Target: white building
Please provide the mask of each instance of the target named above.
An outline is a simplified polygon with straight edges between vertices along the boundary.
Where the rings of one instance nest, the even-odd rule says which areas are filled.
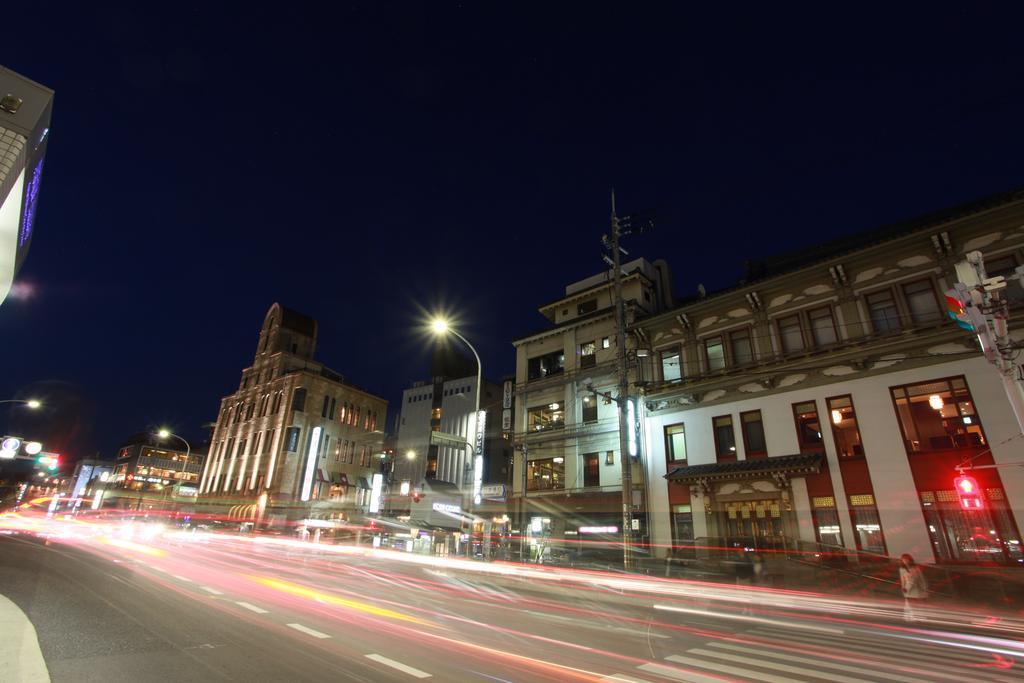
[[[1024,438],[1009,405],[1000,377],[981,355],[975,338],[948,318],[943,293],[957,280],[953,265],[971,250],[983,251],[990,274],[1008,274],[1024,261],[1024,192],[1014,192],[762,263],[743,285],[695,300],[633,326],[640,344],[651,349],[650,362],[641,367],[640,386],[644,388],[644,443],[652,540],[663,552],[700,538],[746,538],[761,547],[786,548],[836,546],[897,556],[906,552],[928,563],[1024,563],[1019,528],[1024,519],[1024,468],[1008,466],[1024,460]],[[983,491],[984,510],[962,510],[953,483],[959,464],[1006,466],[971,471]],[[1011,329],[1022,327],[1021,289],[1012,285]]]

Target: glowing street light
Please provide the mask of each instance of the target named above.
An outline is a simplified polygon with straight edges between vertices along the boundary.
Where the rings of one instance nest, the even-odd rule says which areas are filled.
[[[406,452],[406,458],[409,460],[413,460],[416,458],[416,454],[414,450],[410,450]]]
[[[34,399],[7,399],[5,400],[0,400],[0,403],[20,403],[25,405],[31,409],[39,409],[42,405],[41,401]]]
[[[187,465],[190,459],[190,455],[191,447],[188,441],[179,435],[175,434],[166,428],[161,428],[156,432],[156,436],[162,440],[165,440],[169,438],[176,438],[186,445],[186,455],[181,470],[181,477],[179,478],[179,482],[184,482],[185,478]]]

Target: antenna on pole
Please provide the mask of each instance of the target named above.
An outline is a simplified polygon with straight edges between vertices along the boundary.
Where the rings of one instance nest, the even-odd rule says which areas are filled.
[[[614,218],[616,214],[615,197],[615,191],[613,186],[611,189],[611,213]]]

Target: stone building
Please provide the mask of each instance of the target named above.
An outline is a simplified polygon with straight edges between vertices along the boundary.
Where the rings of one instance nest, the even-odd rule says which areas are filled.
[[[317,321],[276,304],[269,309],[260,332],[253,364],[243,370],[238,390],[222,399],[206,465],[200,481],[200,499],[234,519],[261,524],[304,524],[303,520],[318,520],[316,527],[337,526],[368,511],[373,475],[379,472],[387,401],[345,382],[342,376],[314,359],[317,337]]]
[[[998,374],[981,354],[975,337],[949,320],[943,294],[957,279],[953,266],[972,250],[982,251],[990,275],[1009,274],[1024,261],[1024,192],[1019,190],[748,266],[744,284],[690,300],[673,309],[638,321],[632,329],[637,345],[649,351],[634,379],[643,393],[644,448],[652,540],[662,551],[702,538],[735,538],[766,548],[844,548],[897,556],[907,551],[923,562],[1024,564],[1019,526],[1024,519],[1024,467],[995,467],[972,471],[984,493],[984,510],[962,511],[952,485],[958,464],[1003,465],[1022,460],[1021,432]],[[1012,308],[1011,330],[1020,329],[1024,309]],[[1020,286],[1010,285],[1011,298],[1019,302]]]
[[[590,386],[598,392],[617,394],[615,370],[615,320],[610,273],[603,273],[566,286],[564,295],[538,309],[550,324],[541,331],[514,340],[516,355],[514,442],[522,455],[515,458],[513,485],[516,502],[509,508],[536,555],[547,543],[588,537],[611,541],[621,539],[622,503],[620,449],[616,404],[586,388]],[[673,303],[667,264],[659,260],[653,264],[639,258],[623,265],[623,292],[629,322],[669,309]],[[634,464],[634,508],[642,509],[643,471]],[[637,535],[642,538],[647,532],[643,527]]]

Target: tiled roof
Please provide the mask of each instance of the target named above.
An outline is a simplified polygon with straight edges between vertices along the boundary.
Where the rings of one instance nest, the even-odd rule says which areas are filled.
[[[727,462],[677,467],[668,472],[664,477],[670,481],[685,482],[712,479],[718,480],[727,479],[749,479],[779,473],[801,474],[816,473],[820,470],[821,463],[824,457],[823,453],[809,453]]]

